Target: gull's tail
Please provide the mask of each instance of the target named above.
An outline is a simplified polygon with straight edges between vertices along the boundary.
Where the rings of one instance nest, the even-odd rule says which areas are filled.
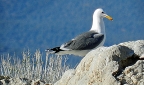
[[[56,47],[51,49],[47,49],[44,51],[51,53],[57,53],[61,51],[64,51],[59,48],[61,47]]]

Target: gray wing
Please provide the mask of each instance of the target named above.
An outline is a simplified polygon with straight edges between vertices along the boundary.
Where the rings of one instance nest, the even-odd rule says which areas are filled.
[[[104,34],[99,34],[93,31],[89,31],[89,32],[84,33],[78,36],[70,41],[66,43],[61,46],[61,49],[74,50],[87,50],[92,49],[96,47],[101,43],[104,38]]]

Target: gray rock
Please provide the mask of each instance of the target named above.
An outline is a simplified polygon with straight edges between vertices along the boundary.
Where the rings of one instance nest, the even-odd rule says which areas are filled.
[[[7,78],[3,77],[3,79],[0,80],[0,85],[51,85],[49,84],[45,84],[45,82],[40,80],[32,80],[25,78]],[[1,77],[1,78],[2,78],[2,77]]]
[[[75,70],[69,70],[66,72],[64,74],[61,79],[54,84],[55,85],[144,85],[144,59],[143,61],[144,55],[144,40],[137,40],[139,41],[134,41],[122,43],[118,44],[120,45],[115,45],[108,47],[101,47],[97,49],[93,50],[86,55],[81,61]]]

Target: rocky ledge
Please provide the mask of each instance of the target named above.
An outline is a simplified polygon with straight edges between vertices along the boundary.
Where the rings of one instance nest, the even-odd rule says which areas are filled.
[[[144,85],[144,40],[139,40],[137,41],[133,41],[122,43],[108,47],[101,47],[90,52],[84,57],[76,68],[77,69],[70,69],[64,73],[64,74],[61,79],[54,84],[55,85]],[[1,76],[0,77],[0,85],[53,85],[51,84],[47,84],[43,81],[39,80],[31,80],[24,78],[12,78]]]
[[[55,85],[144,85],[144,40],[140,40],[136,41],[133,41],[122,43],[108,47],[101,47],[90,52],[84,57],[76,68],[77,69],[71,69],[65,72],[61,79],[54,84]]]
[[[11,78],[7,76],[0,76],[0,85],[53,85],[51,84],[45,84],[47,83],[43,81],[38,79],[39,80],[32,80],[25,78]]]

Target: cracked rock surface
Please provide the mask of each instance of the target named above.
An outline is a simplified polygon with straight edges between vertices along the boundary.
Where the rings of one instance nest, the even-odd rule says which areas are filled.
[[[55,85],[144,85],[144,44],[144,40],[139,40],[137,41],[133,41],[122,43],[108,47],[101,47],[90,52],[84,57],[76,68],[77,69],[71,69],[65,72],[61,79],[54,84]]]

